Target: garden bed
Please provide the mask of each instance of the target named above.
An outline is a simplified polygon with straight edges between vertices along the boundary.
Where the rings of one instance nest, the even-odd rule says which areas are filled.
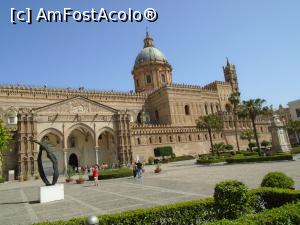
[[[253,162],[257,162],[274,161],[289,160],[293,160],[293,155],[289,154],[275,154],[272,156],[251,156],[237,155],[226,159],[226,162],[229,163],[236,163]]]
[[[111,179],[118,178],[134,176],[133,175],[132,169],[126,168],[119,168],[117,169],[109,169],[101,170],[99,171],[99,175],[98,179],[100,180]],[[89,176],[89,180],[94,180],[93,176]]]

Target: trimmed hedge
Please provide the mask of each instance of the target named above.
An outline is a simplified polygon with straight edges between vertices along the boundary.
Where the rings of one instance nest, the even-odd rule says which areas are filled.
[[[99,215],[100,221],[99,225],[129,225],[134,224],[141,225],[145,224],[146,225],[162,224],[175,225],[206,224],[206,222],[215,222],[210,224],[219,224],[217,225],[226,224],[249,225],[255,224],[260,225],[260,224],[277,225],[285,225],[285,223],[263,223],[255,222],[256,220],[251,221],[252,216],[244,216],[236,221],[239,221],[246,218],[247,223],[227,223],[226,219],[221,222],[216,222],[216,215],[214,211],[214,202],[212,198],[205,199],[197,200],[187,202],[183,202],[169,205],[131,211],[107,215]],[[300,191],[295,191],[287,189],[265,188],[259,188],[250,191],[249,193],[259,196],[266,207],[268,209],[272,207],[279,207],[285,204],[300,201]],[[84,225],[84,218],[77,218],[67,221],[60,221],[36,223],[36,225]],[[267,219],[278,218],[275,216],[271,216],[267,210],[263,212],[255,215],[268,215]],[[287,215],[288,212],[294,212],[292,208],[291,211],[284,210],[280,211],[279,216]],[[296,213],[300,215],[299,211]],[[290,206],[288,205],[283,207]]]
[[[244,216],[234,221],[224,220],[219,221],[207,224],[208,225],[299,225],[300,223],[300,203],[295,203],[297,204],[288,204],[283,206],[279,208],[276,208],[269,210],[256,214],[252,214]],[[197,223],[197,225],[199,225],[202,223]]]
[[[173,225],[179,225],[177,224],[186,225],[195,224],[200,221],[213,221],[215,217],[213,210],[214,203],[212,198],[207,198],[209,199],[197,200],[169,205],[146,209],[142,209],[120,213],[113,214],[109,215],[100,215],[99,218],[100,220],[99,225],[115,225],[119,224],[126,225],[133,225],[131,224],[142,225],[164,224]],[[36,225],[84,225],[84,218],[78,218],[67,221],[62,221],[48,222],[36,223]]]
[[[179,156],[174,158],[170,158],[169,161],[172,162],[180,161],[189,160],[195,159],[194,156],[190,155],[182,155],[184,156]]]
[[[6,180],[4,177],[0,176],[0,183],[4,183]]]
[[[283,189],[277,188],[270,188],[264,187],[266,188],[260,188],[251,190],[250,193],[251,193],[257,196],[262,201],[264,208],[271,209],[269,208],[279,207],[287,203],[291,203],[295,202],[300,201],[300,191],[298,190]]]
[[[225,161],[227,157],[225,156],[220,156],[206,155],[202,155],[201,157],[200,155],[196,162],[198,164],[207,164],[216,163],[225,162]]]
[[[294,180],[283,173],[281,172],[271,172],[267,174],[266,174],[263,179],[261,185],[261,187],[268,187],[279,188],[283,188],[292,189],[294,185]]]
[[[291,154],[300,154],[300,147],[296,147],[291,150]]]
[[[249,211],[249,202],[250,200],[247,186],[243,183],[239,181],[233,180],[225,181],[218,183],[215,187],[214,196],[215,204],[215,208],[218,218],[221,219],[225,218],[228,219],[235,219],[241,216]]]
[[[109,169],[101,170],[99,171],[99,175],[98,179],[100,180],[111,179],[117,178],[128,177],[133,176],[133,172],[132,169],[126,168],[122,168],[118,169]],[[94,180],[93,176],[89,176],[89,180]]]
[[[159,157],[172,156],[173,152],[173,150],[171,146],[166,146],[162,147],[158,147],[154,149],[154,153],[155,157]]]
[[[226,162],[229,163],[236,163],[251,162],[255,162],[272,161],[289,160],[293,160],[293,156],[290,154],[286,154],[284,155],[278,155],[268,156],[264,157],[258,156],[241,157],[240,155],[229,158],[226,159]]]

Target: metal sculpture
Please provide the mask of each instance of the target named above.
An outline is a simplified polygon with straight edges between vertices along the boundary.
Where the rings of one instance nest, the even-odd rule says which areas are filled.
[[[35,140],[31,140],[31,141],[40,145],[37,162],[38,162],[38,168],[39,174],[41,178],[47,187],[48,186],[55,185],[58,179],[59,175],[57,158],[56,157],[52,152],[50,149],[48,144],[43,142],[39,142]],[[48,180],[46,175],[45,174],[42,161],[42,152],[45,151],[46,151],[47,155],[47,158],[52,162],[53,166],[53,174],[52,183]]]

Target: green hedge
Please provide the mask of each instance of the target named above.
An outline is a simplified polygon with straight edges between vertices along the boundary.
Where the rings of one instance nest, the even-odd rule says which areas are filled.
[[[99,217],[100,221],[99,225],[133,225],[131,224],[140,225],[147,225],[160,224],[177,225],[179,224],[184,225],[195,224],[199,221],[212,221],[215,217],[213,210],[213,198],[207,198],[209,199],[197,200],[158,207],[147,209],[143,209],[108,215],[100,215]],[[77,218],[69,221],[65,221],[47,222],[37,223],[36,225],[84,225],[84,218]]]
[[[110,169],[100,170],[99,173],[100,174],[99,177],[100,180],[111,179],[117,178],[128,177],[133,176],[133,172],[132,169],[126,168],[122,168],[118,169]],[[94,180],[93,176],[89,176],[89,180]]]
[[[267,187],[278,188],[282,188],[293,189],[295,183],[293,179],[285,174],[284,173],[275,171],[276,172],[271,172],[265,175],[261,183],[261,187]]]
[[[299,225],[300,223],[300,201],[299,203],[293,204],[288,204],[283,206],[279,208],[276,208],[269,210],[256,214],[252,214],[244,216],[234,221],[224,220],[207,224],[208,225]],[[197,223],[197,225],[199,225],[202,223]]]
[[[168,159],[170,160],[170,162],[182,161],[186,160],[190,160],[194,159],[194,156],[190,155],[183,155],[185,156],[180,156],[173,158]]]
[[[183,202],[169,205],[156,207],[154,208],[143,209],[108,215],[99,215],[100,221],[99,225],[129,225],[133,224],[142,225],[162,224],[175,225],[205,224],[207,222],[211,222],[215,220],[216,216],[214,209],[214,202],[212,198],[208,198],[206,199],[196,200],[187,202]],[[265,208],[279,207],[285,204],[300,201],[300,191],[295,191],[287,189],[259,188],[250,191],[249,193],[258,196],[265,205]],[[42,222],[35,225],[84,225],[84,218],[76,218],[68,221]],[[278,223],[270,223],[267,225],[279,225]],[[251,223],[249,222],[244,225],[251,224],[261,224],[259,223]],[[255,215],[259,215],[267,213],[267,211],[263,211],[265,212]],[[222,223],[215,222],[214,224],[221,225]],[[248,216],[240,218],[248,218]],[[223,224],[233,224],[231,223],[225,223]],[[286,212],[281,214],[288,214]],[[240,225],[240,223],[236,224]]]
[[[300,154],[300,147],[296,147],[291,150],[291,154]]]
[[[155,157],[159,157],[172,156],[173,152],[173,150],[171,146],[166,146],[162,147],[158,147],[154,149],[154,153]]]
[[[1,176],[0,177],[0,183],[4,183],[5,182],[5,178]]]
[[[226,159],[226,162],[229,163],[235,163],[250,162],[254,162],[271,161],[289,160],[293,160],[293,156],[290,154],[287,154],[283,155],[276,155],[263,157],[257,156],[251,156],[247,157],[241,156],[240,155],[229,158]]]
[[[287,203],[290,203],[300,201],[300,191],[298,190],[283,189],[275,188],[257,188],[259,189],[254,189],[250,191],[253,195],[254,194],[259,197],[264,205],[264,207],[270,209],[270,208],[279,207]]]

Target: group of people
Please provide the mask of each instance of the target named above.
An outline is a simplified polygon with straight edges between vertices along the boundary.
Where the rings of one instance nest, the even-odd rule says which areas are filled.
[[[134,178],[140,178],[142,177],[143,169],[143,165],[139,160],[138,162],[134,162],[133,165],[133,174]]]

